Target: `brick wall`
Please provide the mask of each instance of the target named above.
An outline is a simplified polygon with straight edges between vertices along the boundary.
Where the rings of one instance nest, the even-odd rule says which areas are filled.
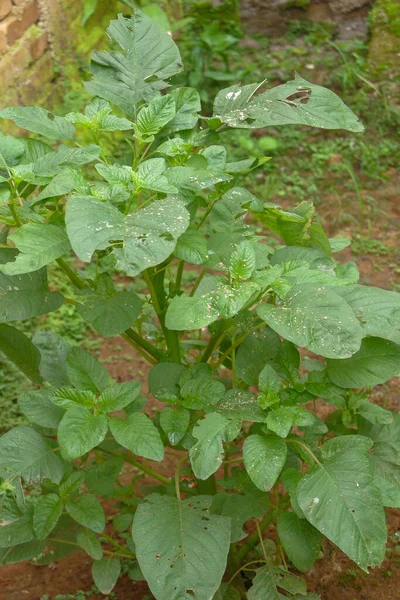
[[[81,22],[83,0],[0,0],[0,106],[41,104],[51,107],[61,102],[63,91],[60,85],[55,85],[58,79],[64,75],[68,79],[79,78],[79,67],[84,66],[85,59],[104,36],[104,30],[110,19],[115,17],[121,5],[115,0],[101,2],[101,7],[83,29]]]

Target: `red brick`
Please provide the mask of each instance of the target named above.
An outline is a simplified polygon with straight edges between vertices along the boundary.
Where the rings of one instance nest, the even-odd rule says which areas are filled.
[[[48,39],[47,32],[44,31],[40,36],[33,40],[30,46],[30,51],[32,59],[32,62],[35,62],[39,57],[43,55],[48,46]]]
[[[14,44],[23,34],[27,28],[36,22],[39,18],[39,11],[38,6],[36,0],[25,7],[21,17],[13,16],[10,20],[8,24],[7,31],[7,40],[9,45]]]
[[[0,94],[4,93],[7,88],[10,87],[21,78],[31,62],[31,57],[28,48],[20,44],[17,49],[9,52],[0,60]]]
[[[0,0],[0,19],[2,19],[10,13],[12,9],[12,5],[10,1],[11,0]]]

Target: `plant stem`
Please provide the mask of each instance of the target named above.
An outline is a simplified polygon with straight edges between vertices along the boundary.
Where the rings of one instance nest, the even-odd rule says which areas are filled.
[[[238,562],[242,562],[247,555],[252,549],[258,540],[259,536],[259,533],[257,529],[250,537],[246,543],[242,547],[238,553],[237,558]],[[274,519],[277,511],[273,510],[265,516],[259,525],[258,529],[263,532]]]
[[[178,462],[175,471],[175,489],[177,498],[180,502],[181,498],[180,487],[179,483],[180,477],[180,472],[181,466],[185,463],[189,456],[185,456]]]
[[[118,550],[122,551],[123,553],[127,552],[131,552],[125,548],[121,545],[116,542],[115,541],[112,537],[104,533],[103,533],[100,535],[104,538]],[[134,554],[130,553],[131,554],[131,558],[134,559],[136,558]]]
[[[8,205],[11,213],[14,219],[17,226],[20,227],[22,226],[22,222],[20,219],[15,207],[14,203],[14,199],[10,201],[10,202]]]
[[[145,350],[158,361],[162,358],[162,353],[157,349],[149,342],[141,336],[135,331],[131,327],[124,332],[130,339],[134,341]]]
[[[176,275],[175,288],[175,292],[181,291],[180,290],[181,284],[183,271],[184,267],[184,261],[182,260],[180,260],[178,266]]]
[[[207,346],[199,362],[206,363],[212,354],[215,348],[217,348],[221,343],[226,335],[226,331],[219,335],[216,333],[211,337]]]
[[[250,565],[264,563],[265,561],[261,559],[259,560],[255,560],[245,564],[245,565],[237,569],[237,570],[233,575],[228,582],[228,586],[232,583],[237,576],[242,570],[246,570]]]
[[[189,295],[192,297],[196,291],[201,282],[204,277],[206,273],[206,269],[204,268],[203,268],[194,284],[194,285]]]
[[[63,258],[59,258],[55,260],[57,263],[67,276],[70,280],[75,286],[75,287],[79,289],[83,289],[87,287],[86,282],[72,269]]]
[[[257,518],[255,518],[256,527],[263,553],[265,560],[267,563],[268,559],[261,531],[259,522]]]
[[[67,540],[56,538],[47,538],[48,541],[56,543],[60,543],[77,547],[78,549],[82,549],[80,545],[74,542]],[[129,554],[114,552],[103,550],[103,553],[110,556],[118,556],[122,558],[135,559],[135,555]]]
[[[153,365],[156,365],[158,361],[151,356],[136,342],[129,336],[125,333],[122,333],[121,336],[126,341],[148,362]]]
[[[261,323],[255,327],[249,332],[244,333],[243,335],[236,339],[232,345],[225,351],[215,365],[212,366],[212,370],[214,371],[220,367],[222,363],[226,360],[235,348],[241,344],[247,337],[251,333],[261,328],[266,326],[266,323]]]
[[[285,439],[286,444],[287,443],[291,443],[296,444],[302,447],[311,457],[315,462],[317,464],[321,467],[323,467],[321,463],[309,447],[302,442],[298,440],[292,439]]]

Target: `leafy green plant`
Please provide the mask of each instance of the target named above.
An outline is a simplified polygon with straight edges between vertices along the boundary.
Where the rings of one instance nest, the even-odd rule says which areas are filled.
[[[170,79],[182,70],[180,53],[172,38],[137,9],[129,19],[119,15],[107,32],[123,51],[94,53],[88,90],[95,96],[84,112],[59,117],[37,107],[12,107],[0,110],[0,116],[42,138],[0,136],[1,180],[0,350],[32,381],[32,389],[18,397],[20,408],[33,425],[16,427],[0,437],[1,512],[0,555],[4,565],[28,559],[44,565],[82,548],[93,560],[93,578],[100,592],[110,594],[121,572],[121,559],[132,582],[146,579],[156,600],[316,598],[290,566],[305,573],[320,556],[322,537],[329,538],[363,570],[379,565],[385,556],[386,531],[384,506],[400,506],[398,466],[399,427],[391,412],[368,401],[368,390],[400,373],[400,295],[359,284],[356,264],[338,264],[331,255],[345,247],[346,240],[328,239],[309,201],[289,210],[259,199],[235,183],[238,176],[262,165],[266,157],[229,161],[218,136],[228,128],[249,129],[295,124],[360,132],[364,127],[333,92],[299,78],[270,90],[263,83],[225,88],[216,95],[212,117],[202,117],[199,94],[194,88],[168,88]],[[58,310],[65,303],[74,306],[80,317],[102,337],[122,336],[150,365],[145,396],[138,381],[113,382],[104,366],[90,353],[51,332],[36,332],[32,340],[11,323]],[[47,268],[55,261],[74,286],[73,298],[48,287]],[[130,160],[118,163],[108,151],[110,136],[123,131]],[[255,219],[285,244],[270,246],[255,224]],[[325,420],[318,416],[317,398],[332,408]],[[90,145],[78,143],[80,128],[93,137]],[[198,275],[190,287],[184,274],[195,267]],[[116,509],[106,518],[102,502],[106,498]],[[271,524],[277,532],[272,541],[264,533]]]

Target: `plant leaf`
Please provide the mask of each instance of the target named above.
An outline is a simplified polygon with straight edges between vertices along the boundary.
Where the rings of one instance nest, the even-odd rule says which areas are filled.
[[[59,425],[58,434],[58,438],[62,455],[66,460],[73,460],[85,454],[102,442],[107,433],[108,427],[108,420],[105,414],[94,415],[88,408],[82,406],[77,406],[67,410]]]
[[[217,471],[221,464],[224,455],[222,442],[224,441],[227,427],[229,422],[226,418],[217,413],[208,413],[205,418],[198,422],[196,426],[193,430],[193,435],[197,442],[190,448],[189,452],[190,460],[194,474],[199,479],[204,480]]]
[[[58,426],[65,412],[64,410],[54,405],[51,400],[51,393],[44,390],[23,392],[18,398],[18,404],[22,413],[32,422],[42,427],[56,429]]]
[[[368,451],[373,443],[367,438],[353,435],[334,438],[326,442],[322,448],[324,462],[316,466],[302,478],[297,487],[297,500],[307,520],[323,534],[334,543],[361,568],[366,571],[369,566],[378,566],[384,558],[387,533],[381,495],[374,485],[372,471],[368,458]]]
[[[78,531],[77,538],[77,542],[82,549],[92,558],[95,560],[100,560],[103,556],[103,552],[101,544],[94,532],[89,529],[82,529]]]
[[[283,440],[275,436],[269,436],[267,437],[256,434],[252,434],[246,439],[243,448],[243,457],[246,470],[254,484],[262,491],[267,492],[272,488],[279,476],[285,463],[287,454],[287,445]]]
[[[284,512],[278,520],[277,529],[280,540],[289,559],[297,569],[303,572],[307,572],[318,558],[322,539],[320,532],[311,525],[304,519],[299,518],[296,514],[289,512]]]
[[[207,249],[207,243],[202,233],[196,230],[189,229],[178,238],[174,253],[179,258],[191,264],[204,264],[207,260],[208,256]]]
[[[212,513],[231,518],[231,544],[240,541],[248,535],[243,530],[243,526],[245,522],[254,517],[261,518],[266,513],[269,502],[269,498],[267,494],[262,494],[258,495],[249,493],[247,494],[231,494],[224,492],[219,492],[213,498],[213,503],[211,509]]]
[[[360,349],[363,332],[361,327],[350,306],[332,289],[313,284],[305,284],[293,287],[279,306],[275,307],[270,304],[262,304],[257,311],[258,315],[281,336],[301,347],[305,347],[319,355],[329,358],[348,358],[354,354]]]
[[[63,508],[63,502],[57,494],[48,494],[40,498],[35,506],[33,517],[33,527],[36,537],[41,540],[45,539],[55,527],[61,515]]]
[[[129,116],[135,117],[135,105],[141,100],[145,100],[152,97],[160,90],[169,86],[164,80],[181,71],[182,65],[179,51],[172,38],[140,10],[134,7],[130,19],[119,15],[117,20],[112,21],[106,33],[121,46],[125,53],[94,52],[92,57],[91,70],[94,80],[85,83],[86,88],[94,95],[107,100],[118,106]]]
[[[63,464],[59,457],[54,453],[52,448],[39,433],[32,428],[27,426],[21,426],[10,430],[0,438],[0,469],[5,469],[15,474],[20,474],[23,479],[29,483],[40,483],[41,479],[45,477],[58,484],[62,478],[64,469]]]
[[[133,403],[137,398],[140,392],[141,384],[135,381],[132,381],[119,384],[114,384],[106,388],[101,395],[98,401],[99,408],[103,412],[112,412],[120,410]]]
[[[116,291],[114,294],[103,297],[95,296],[76,308],[81,317],[85,320],[99,333],[105,337],[111,337],[120,334],[130,327],[136,320],[140,313],[142,304],[138,296],[132,292],[124,291]]]
[[[175,409],[168,407],[160,413],[160,425],[162,429],[167,435],[169,443],[173,446],[179,444],[188,429],[190,418],[190,411],[182,407]]]
[[[104,530],[106,521],[105,520],[103,509],[99,501],[94,495],[88,494],[82,494],[79,498],[67,503],[65,507],[69,515],[77,522],[81,525],[97,533],[102,533]]]
[[[263,567],[256,570],[256,574],[252,582],[252,587],[249,589],[247,594],[248,600],[281,600],[281,596],[276,589],[275,581],[275,577],[271,567],[268,564]]]
[[[13,120],[17,126],[32,132],[40,134],[52,139],[72,141],[74,138],[75,128],[63,117],[55,116],[44,109],[39,107],[27,107],[18,106],[5,108],[0,111],[0,118]]]
[[[158,600],[170,600],[174,598],[195,597],[199,600],[209,600],[217,590],[225,570],[230,541],[230,520],[224,517],[210,514],[208,510],[211,504],[212,498],[207,496],[199,496],[182,501],[171,497],[152,494],[146,503],[140,505],[134,517],[133,536],[136,546],[137,560],[152,592]]]
[[[370,387],[384,383],[393,377],[400,376],[400,345],[393,342],[376,337],[368,337],[363,340],[359,351],[349,358],[342,360],[328,360],[327,363],[328,374],[331,381],[338,386],[346,388],[361,387]]]
[[[95,561],[92,566],[92,574],[94,582],[102,594],[110,594],[117,582],[121,571],[121,564],[119,558],[115,557],[108,557]]]
[[[128,417],[125,421],[118,418],[110,418],[110,429],[117,442],[135,454],[142,457],[157,461],[161,461],[164,456],[164,447],[159,432],[147,415],[140,413],[134,413]]]
[[[0,351],[24,373],[28,378],[37,383],[41,383],[41,378],[38,372],[40,361],[40,355],[39,351],[23,333],[13,327],[0,323]]]
[[[93,355],[79,347],[75,346],[68,352],[67,359],[67,369],[70,381],[78,389],[91,391],[95,394],[102,392],[106,388],[109,383],[110,378],[105,368]]]

